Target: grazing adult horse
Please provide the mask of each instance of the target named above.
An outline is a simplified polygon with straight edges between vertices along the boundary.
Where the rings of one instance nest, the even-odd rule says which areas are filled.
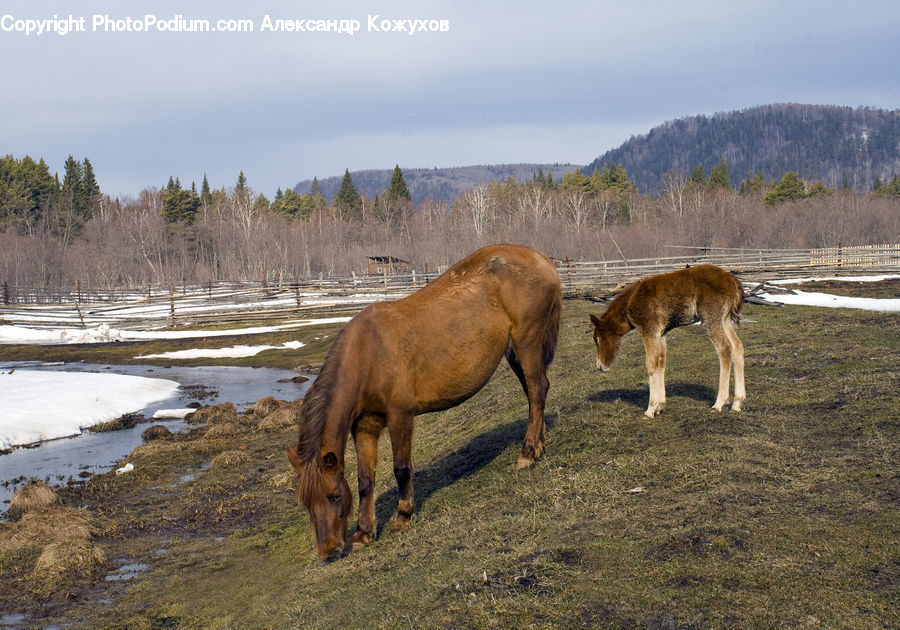
[[[298,447],[285,449],[298,475],[298,496],[309,512],[316,537],[316,550],[320,560],[333,560],[345,551],[347,520],[353,502],[344,474],[344,456],[348,433],[354,437],[358,464],[359,520],[352,541],[353,548],[368,544],[375,533],[374,482],[379,434],[386,428],[390,435],[399,494],[398,512],[391,529],[408,528],[414,511],[411,452],[414,416],[450,408],[468,399],[485,385],[504,356],[522,384],[529,403],[529,421],[516,469],[530,467],[544,448],[544,409],[549,383],[545,372],[553,357],[557,341],[561,306],[561,283],[555,267],[545,256],[524,246],[494,245],[477,250],[417,292],[399,300],[372,304],[353,318],[336,338],[317,377],[306,396],[301,416]]]
[[[635,327],[641,333],[646,351],[646,365],[649,376],[650,401],[644,416],[651,418],[661,411],[665,404],[666,333],[671,329],[700,321],[704,324],[718,354],[720,365],[718,396],[712,408],[720,412],[728,400],[731,368],[733,363],[735,376],[734,397],[731,409],[739,412],[746,397],[744,377],[744,347],[734,330],[744,301],[743,285],[733,274],[713,265],[705,264],[645,278],[626,287],[615,297],[601,316],[589,315],[594,327],[593,338],[597,348],[597,367],[606,372],[618,354],[621,338]]]

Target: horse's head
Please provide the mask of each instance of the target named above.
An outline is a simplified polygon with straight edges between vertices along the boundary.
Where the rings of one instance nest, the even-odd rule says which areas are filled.
[[[623,335],[619,331],[617,325],[604,316],[598,317],[590,313],[590,319],[594,327],[593,334],[593,339],[597,349],[597,367],[605,372],[609,370],[618,353],[621,340]]]
[[[307,509],[316,535],[316,553],[322,561],[335,560],[343,554],[346,544],[347,519],[352,507],[352,496],[343,472],[343,465],[334,453],[329,452],[320,457],[320,462],[306,464],[294,447],[288,447],[286,451],[289,459],[298,474],[298,497]]]

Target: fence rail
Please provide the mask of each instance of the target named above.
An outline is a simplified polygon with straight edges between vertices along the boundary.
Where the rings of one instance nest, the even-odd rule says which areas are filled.
[[[106,324],[112,327],[154,327],[201,322],[255,321],[291,317],[353,312],[370,302],[401,297],[424,285],[439,274],[410,273],[389,275],[322,276],[285,282],[283,272],[259,281],[188,283],[98,290],[78,285],[67,290],[9,286],[5,281],[0,289],[0,321],[36,327],[70,326],[84,328]],[[844,247],[809,250],[739,249],[672,247],[673,255],[664,257],[594,261],[556,260],[566,295],[601,294],[618,285],[645,276],[697,264],[713,263],[755,280],[768,280],[796,275],[839,275],[862,271],[869,273],[900,273],[900,244]]]

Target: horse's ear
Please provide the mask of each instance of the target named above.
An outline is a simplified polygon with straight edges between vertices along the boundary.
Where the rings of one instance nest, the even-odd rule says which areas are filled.
[[[302,475],[305,465],[300,456],[296,448],[291,446],[285,448],[288,458],[298,475]]]
[[[333,452],[327,452],[323,457],[323,463],[326,469],[332,470],[336,467],[338,462],[337,457]]]
[[[599,318],[597,318],[594,314],[590,314],[590,319],[593,325],[595,326],[599,326],[600,322]]]

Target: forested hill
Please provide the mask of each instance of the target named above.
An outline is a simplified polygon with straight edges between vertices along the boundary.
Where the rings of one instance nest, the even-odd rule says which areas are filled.
[[[652,129],[645,135],[633,137],[619,147],[600,156],[584,169],[586,175],[606,164],[621,164],[642,192],[657,193],[663,188],[664,175],[674,171],[689,175],[701,164],[706,174],[724,158],[733,186],[758,172],[769,181],[779,179],[788,171],[795,171],[807,181],[821,181],[830,188],[850,187],[859,191],[871,190],[876,176],[885,182],[900,173],[900,110],[788,104],[777,104],[709,116],[695,116],[668,122]]]
[[[430,197],[452,203],[455,198],[480,183],[488,183],[493,180],[501,181],[511,177],[518,181],[530,180],[535,174],[542,172],[544,176],[552,174],[554,180],[559,182],[564,174],[575,170],[580,165],[558,164],[506,164],[443,168],[406,168],[401,165],[403,176],[411,193],[412,203],[418,204]],[[373,198],[389,188],[393,168],[385,170],[370,170],[354,171],[350,173],[354,184],[360,194],[365,194]],[[321,192],[329,202],[334,198],[339,189],[343,175],[338,175],[318,180]],[[312,180],[305,180],[297,184],[293,190],[304,195],[310,191]]]

